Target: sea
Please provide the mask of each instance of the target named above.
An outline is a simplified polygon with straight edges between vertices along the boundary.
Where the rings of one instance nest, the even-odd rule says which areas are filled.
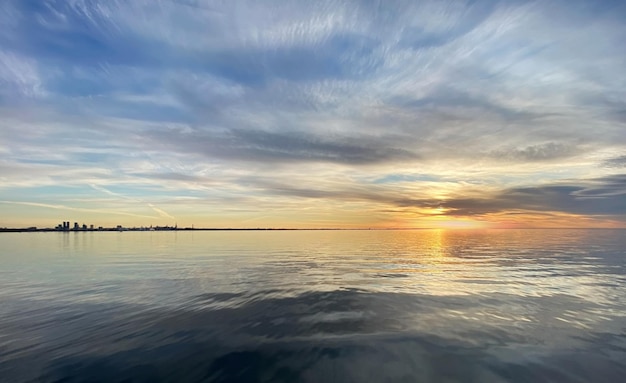
[[[0,233],[0,382],[565,382],[624,382],[626,378],[626,229],[506,229],[500,230],[379,230],[81,232]]]

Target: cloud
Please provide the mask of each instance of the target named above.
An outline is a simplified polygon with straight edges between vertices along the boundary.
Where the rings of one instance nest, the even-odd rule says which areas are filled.
[[[622,155],[624,156],[620,156],[608,159],[603,162],[603,166],[609,168],[621,168],[626,167],[626,155]]]
[[[626,216],[626,175],[614,175],[595,179],[565,182],[550,185],[522,187],[504,190],[486,198],[460,198],[444,201],[441,206],[449,210],[446,214],[468,216],[512,210],[521,210],[542,212],[559,212],[586,215],[615,216],[622,217]]]
[[[51,204],[30,202],[12,201],[6,201],[0,200],[0,203],[5,204],[19,205],[39,207],[48,209],[63,210],[79,212],[90,213],[97,213],[105,215],[117,215],[140,218],[153,219],[158,217],[131,213],[120,211],[114,211],[107,209],[96,209],[80,208],[58,204]]]
[[[157,207],[153,204],[137,198],[129,197],[119,193],[113,192],[103,187],[98,185],[90,184],[89,186],[96,190],[115,197],[147,205],[151,209],[158,214],[159,217],[163,217],[171,219],[176,219],[174,217],[163,210]]]
[[[0,49],[0,101],[7,102],[11,102],[16,97],[36,97],[43,96],[45,92],[39,73],[36,62],[32,59],[9,52],[4,51]]]
[[[148,203],[148,206],[153,210],[158,213],[159,216],[162,217],[168,218],[173,220],[176,218],[163,210],[157,207],[150,203]]]
[[[507,150],[500,150],[492,151],[490,155],[503,160],[526,162],[531,161],[542,161],[560,159],[571,157],[580,153],[580,150],[576,147],[559,143],[550,142],[548,143],[528,146],[520,149],[514,148]]]
[[[403,188],[379,185],[366,187],[355,185],[349,186],[345,184],[334,187],[327,185],[323,188],[281,183],[265,179],[247,179],[251,184],[264,190],[268,193],[303,198],[366,201],[394,207],[430,209],[441,209],[437,214],[453,216],[476,217],[487,214],[511,211],[542,212],[556,212],[596,216],[611,216],[622,217],[626,216],[626,175],[613,175],[594,179],[562,181],[558,183],[536,186],[519,187],[483,192],[478,187],[467,188],[444,198],[434,198],[426,193],[417,193],[409,187]]]
[[[146,137],[152,140],[154,144],[176,151],[185,150],[220,159],[243,161],[282,162],[290,161],[301,162],[331,162],[358,165],[389,161],[412,160],[419,158],[416,154],[404,149],[381,145],[379,140],[369,139],[365,137],[348,137],[339,135],[331,136],[316,135],[299,132],[249,130],[237,129],[222,131],[206,132],[202,131],[174,129],[147,133]]]

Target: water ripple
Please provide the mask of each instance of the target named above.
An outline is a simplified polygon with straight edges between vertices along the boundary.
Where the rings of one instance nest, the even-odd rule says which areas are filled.
[[[499,231],[393,231],[185,233],[84,233],[61,238],[65,233],[0,236],[0,243],[6,250],[0,257],[0,376],[10,382],[155,381],[273,382],[450,381],[477,382],[614,382],[626,375],[626,232],[615,230],[508,230]]]

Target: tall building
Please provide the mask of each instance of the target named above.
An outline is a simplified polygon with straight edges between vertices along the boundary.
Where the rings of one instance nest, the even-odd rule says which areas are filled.
[[[79,230],[79,226],[78,222],[74,222],[74,226],[73,229],[75,230]]]

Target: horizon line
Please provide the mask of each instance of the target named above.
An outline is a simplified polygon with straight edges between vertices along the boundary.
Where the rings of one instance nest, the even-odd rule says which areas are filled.
[[[167,226],[145,227],[124,227],[120,228],[114,227],[88,229],[77,229],[61,230],[54,228],[40,228],[34,227],[11,228],[7,227],[0,227],[0,233],[14,232],[60,232],[64,233],[75,232],[116,232],[131,231],[135,232],[170,231],[399,231],[422,230],[442,230],[465,231],[502,230],[626,230],[626,227],[518,227],[474,227],[470,228],[464,227],[390,227],[386,228],[380,227],[342,228],[323,227],[315,228],[273,227],[248,227],[244,228],[228,227],[204,227],[200,228],[188,227],[179,228]]]

